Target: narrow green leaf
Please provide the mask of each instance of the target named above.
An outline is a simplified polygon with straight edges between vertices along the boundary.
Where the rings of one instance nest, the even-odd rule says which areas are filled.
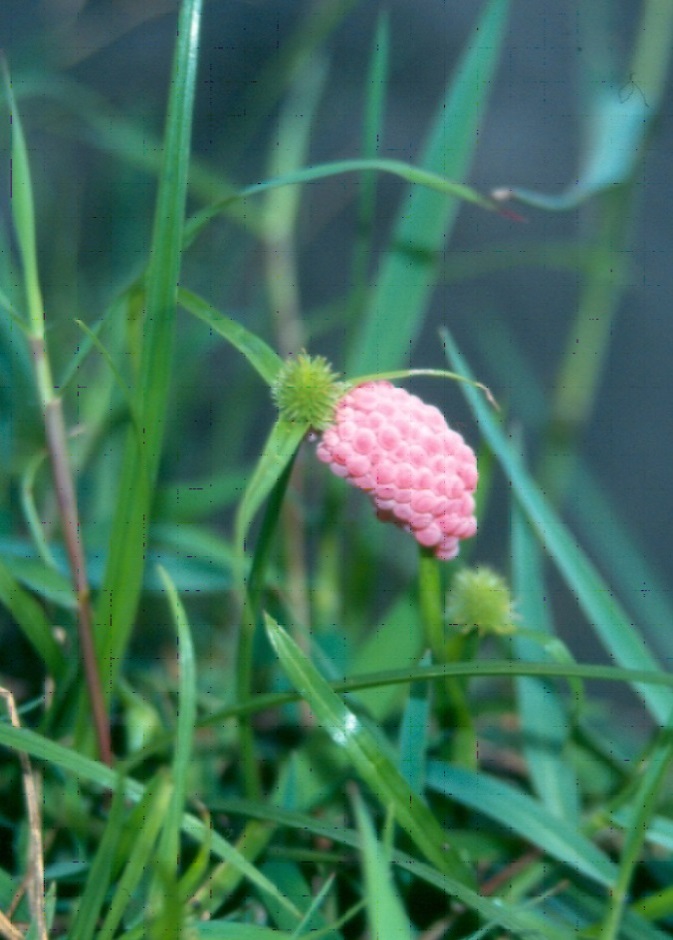
[[[376,158],[372,159],[355,159],[319,164],[254,184],[216,202],[195,214],[188,222],[185,229],[185,246],[189,245],[207,226],[233,203],[283,187],[300,185],[348,173],[358,173],[373,171],[394,175],[414,185],[429,189],[431,200],[437,200],[436,193],[471,203],[487,210],[494,211],[497,205],[493,200],[481,194],[473,188],[452,179],[450,170],[445,170],[443,163],[436,167],[419,167],[397,160]],[[493,0],[501,4],[508,0]]]
[[[570,730],[566,709],[555,687],[547,680],[521,677],[516,680],[524,751],[531,778],[538,797],[550,811],[561,819],[578,821],[580,812],[578,782],[566,751]],[[552,635],[553,629],[544,594],[544,578],[539,545],[519,507],[513,507],[512,537],[513,579],[517,611],[524,625],[533,630]],[[511,642],[517,658],[530,661],[540,659],[540,646],[526,637],[519,636],[514,632]]]
[[[421,325],[436,277],[437,263],[458,209],[457,192],[441,199],[432,190],[416,189],[402,201],[402,208],[364,320],[347,359],[347,374],[360,374],[403,365]],[[437,109],[435,121],[421,160],[424,170],[461,181],[467,171],[478,136],[478,128],[484,112],[506,25],[508,6],[507,0],[490,0],[476,26],[469,46]]]
[[[197,711],[196,699],[197,689],[195,657],[190,628],[185,611],[174,584],[165,569],[159,568],[159,573],[167,595],[178,638],[179,685],[178,692],[177,725],[175,739],[175,748],[171,772],[173,789],[159,849],[160,868],[158,874],[159,878],[178,876],[179,840],[187,792]]]
[[[430,788],[475,810],[511,830],[552,857],[601,884],[609,887],[615,884],[617,869],[607,856],[577,830],[575,825],[550,814],[542,805],[529,796],[482,772],[477,773],[438,761],[429,761],[427,767],[427,783]]]
[[[0,602],[6,607],[33,647],[40,656],[51,674],[57,679],[63,676],[66,664],[64,655],[54,637],[51,624],[40,604],[20,585],[4,560],[0,559]]]
[[[389,867],[386,861],[386,856],[377,840],[372,823],[367,813],[361,798],[357,796],[354,802],[358,827],[361,836],[366,902],[372,940],[412,940],[413,935],[409,921],[401,902],[393,886]]]
[[[235,545],[237,553],[242,557],[245,551],[245,545],[251,523],[258,510],[282,475],[292,459],[309,428],[307,425],[279,420],[275,422],[240,503],[237,515],[235,529]]]
[[[290,680],[300,694],[310,705],[319,721],[325,728],[336,745],[344,749],[358,773],[380,800],[384,808],[392,810],[398,823],[408,834],[424,854],[446,875],[468,885],[474,882],[472,874],[455,850],[448,842],[447,835],[424,802],[413,793],[393,762],[372,734],[343,702],[283,629],[269,615],[264,616],[270,640]]]
[[[430,701],[431,687],[429,683],[414,682],[410,684],[409,697],[402,718],[399,749],[400,753],[399,769],[413,792],[420,796],[425,791],[425,769],[429,736],[429,725],[431,709]],[[421,662],[420,667],[430,665],[430,657],[427,652]]]
[[[186,310],[203,321],[245,356],[266,383],[270,386],[284,363],[275,351],[256,335],[235,321],[221,313],[199,296],[184,288],[179,288],[178,293],[178,302]]]
[[[632,625],[614,594],[603,581],[593,564],[576,543],[537,487],[491,412],[474,389],[468,385],[462,385],[463,391],[478,421],[482,432],[501,465],[511,484],[513,492],[536,533],[552,558],[605,646],[617,662],[625,666],[654,672],[658,671],[658,665],[643,639]],[[673,697],[669,691],[649,685],[635,683],[634,688],[646,703],[651,713],[660,724],[666,723],[673,703]],[[468,366],[446,330],[442,334],[447,356],[453,368],[469,377]]]
[[[100,645],[102,685],[110,694],[129,639],[141,587],[154,486],[161,456],[172,365],[177,286],[179,279],[190,152],[190,143],[200,29],[202,0],[183,0],[179,14],[177,43],[171,77],[171,89],[165,132],[163,157],[146,282],[146,302],[138,383],[133,393],[135,409],[143,433],[139,440],[134,430],[129,432],[117,500],[104,585],[97,608],[97,635],[102,638]]]

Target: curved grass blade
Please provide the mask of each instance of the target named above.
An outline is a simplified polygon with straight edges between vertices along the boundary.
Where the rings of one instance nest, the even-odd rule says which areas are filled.
[[[386,173],[396,176],[413,185],[419,186],[433,194],[437,193],[473,204],[485,210],[498,211],[498,203],[465,184],[453,181],[449,171],[441,172],[396,160],[379,158],[372,159],[358,158],[311,166],[248,186],[231,195],[225,197],[198,212],[190,218],[185,227],[185,246],[189,246],[208,224],[229,208],[232,203],[287,186],[301,185],[349,173],[375,172]],[[505,0],[496,0],[499,4]]]
[[[190,152],[190,143],[200,29],[202,0],[183,0],[179,14],[178,37],[171,78],[171,91],[166,123],[163,158],[146,282],[146,306],[138,382],[133,394],[135,410],[144,432],[140,442],[133,429],[129,432],[120,482],[105,579],[97,608],[97,635],[102,638],[99,651],[104,688],[110,696],[129,639],[141,587],[149,522],[166,421],[173,351],[176,304],[176,285],[179,279]]]
[[[617,867],[599,849],[578,831],[575,825],[551,814],[536,800],[506,784],[481,772],[477,773],[438,761],[429,761],[426,770],[428,787],[483,814],[516,833],[565,865],[607,887],[614,886],[617,876]]]
[[[537,487],[492,414],[472,387],[463,384],[463,391],[479,423],[481,430],[511,483],[513,491],[521,507],[605,646],[617,662],[623,666],[657,672],[658,664],[640,635],[632,625],[619,602],[603,581],[593,564],[576,543]],[[669,691],[654,686],[635,683],[633,687],[645,702],[654,718],[662,725],[667,722],[673,703],[673,697]],[[447,357],[452,367],[470,378],[467,365],[447,331],[443,329],[442,333]]]
[[[262,378],[268,385],[272,384],[283,362],[276,352],[256,335],[235,321],[221,313],[199,296],[184,288],[179,288],[178,293],[178,302],[186,310],[203,321],[246,357]]]
[[[270,433],[261,456],[251,477],[238,509],[235,528],[235,549],[241,560],[245,552],[245,544],[251,523],[258,510],[288,466],[309,428],[308,424],[303,424],[277,420]]]
[[[524,752],[533,785],[538,797],[551,813],[567,821],[578,821],[580,812],[578,781],[573,769],[564,752],[570,735],[570,726],[565,708],[554,686],[547,680],[520,676],[516,681]],[[546,634],[553,635],[553,629],[544,595],[544,580],[539,547],[519,507],[513,506],[512,536],[513,578],[517,610],[524,624]],[[514,632],[511,641],[517,658],[530,661],[539,658],[541,646]]]
[[[384,808],[393,812],[396,820],[425,855],[445,875],[467,885],[473,884],[473,876],[454,848],[447,843],[447,835],[425,804],[413,793],[395,765],[372,734],[343,702],[288,635],[267,613],[265,621],[269,638],[290,681],[310,706],[335,743],[344,749],[358,773],[376,795]]]
[[[0,745],[54,765],[66,772],[106,790],[115,791],[121,786],[126,797],[136,803],[141,801],[146,791],[146,785],[123,775],[123,767],[114,770],[70,748],[65,747],[33,731],[0,723]],[[199,843],[210,840],[212,855],[228,862],[263,892],[271,894],[296,914],[296,910],[264,876],[222,836],[208,829],[202,820],[186,812],[182,818],[181,831]]]
[[[403,207],[396,225],[361,327],[349,352],[345,372],[350,375],[374,372],[381,368],[396,368],[403,365],[422,322],[428,300],[436,278],[437,264],[441,248],[457,214],[458,206],[457,196],[465,198],[465,194],[457,190],[440,199],[433,190],[417,189],[401,201]],[[459,181],[466,173],[478,135],[478,127],[485,109],[488,89],[494,74],[507,19],[508,0],[490,0],[476,26],[469,46],[437,109],[434,125],[420,162],[426,172],[442,174]]]

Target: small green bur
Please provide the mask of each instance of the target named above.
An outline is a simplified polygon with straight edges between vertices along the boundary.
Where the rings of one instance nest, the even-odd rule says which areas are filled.
[[[314,430],[323,431],[333,420],[334,412],[337,402],[347,390],[347,384],[339,380],[339,375],[333,371],[330,363],[322,356],[310,356],[302,350],[296,357],[292,357],[285,361],[272,386],[272,396],[282,419],[289,422],[309,424]]]

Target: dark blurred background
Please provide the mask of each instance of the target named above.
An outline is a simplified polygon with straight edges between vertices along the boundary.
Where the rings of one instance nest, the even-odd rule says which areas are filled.
[[[176,25],[176,3],[161,0],[1,0],[0,43],[9,59],[29,136],[40,213],[41,240],[51,244],[50,266],[42,273],[48,304],[64,316],[99,311],[143,258],[152,216],[155,182],[147,168],[129,165],[105,148],[66,105],[74,87],[99,95],[103,125],[110,114],[125,115],[141,130],[149,163],[161,132]],[[392,48],[385,131],[380,156],[414,161],[446,83],[483,5],[452,0],[306,1],[208,0],[204,31],[193,148],[202,165],[240,185],[267,177],[276,124],[265,115],[275,93],[268,69],[286,54],[298,30],[334,28],[324,44],[317,41],[311,64],[327,71],[309,156],[312,163],[359,155],[365,82],[379,15],[388,10]],[[673,125],[670,94],[665,97],[645,154],[638,164],[624,285],[594,408],[579,433],[578,450],[664,586],[673,579],[673,562],[668,544],[673,507],[670,388],[673,213],[670,180]],[[568,264],[521,264],[521,254],[544,243],[566,245],[592,229],[591,204],[563,213],[520,208],[521,221],[463,206],[446,252],[445,282],[436,289],[431,314],[413,356],[413,366],[443,366],[437,326],[448,324],[478,372],[521,426],[533,463],[540,445],[536,419],[544,396],[553,391],[559,360],[575,320],[580,274]],[[586,113],[582,85],[598,66],[579,19],[586,3],[513,0],[507,41],[468,181],[483,192],[506,185],[558,194],[574,181],[580,163]],[[301,221],[300,287],[302,307],[312,311],[342,295],[354,229],[355,179],[342,177],[305,188]],[[239,243],[223,226],[197,243],[184,279],[222,309],[244,318],[258,291],[257,255],[242,250],[236,280],[219,259]],[[628,63],[641,4],[611,0],[603,50],[624,76],[624,95],[638,93],[628,85]],[[377,236],[383,242],[407,187],[385,176],[378,189]],[[479,553],[500,562],[507,517],[504,504],[480,539]],[[421,384],[431,397],[443,396],[471,428],[458,391]],[[515,348],[535,381],[510,366],[498,369],[498,349]],[[328,331],[311,349],[339,355],[339,338]],[[574,503],[571,489],[567,506],[585,517],[592,507]],[[207,197],[207,179],[194,203]],[[84,109],[99,107],[93,99],[81,102]]]

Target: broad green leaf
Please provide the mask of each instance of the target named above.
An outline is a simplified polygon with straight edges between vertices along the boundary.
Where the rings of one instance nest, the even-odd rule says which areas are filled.
[[[414,794],[382,746],[354,713],[348,708],[283,629],[269,615],[264,616],[269,637],[285,671],[298,692],[310,705],[318,720],[325,728],[336,745],[344,749],[358,773],[376,795],[385,809],[393,812],[396,820],[426,856],[446,875],[468,885],[473,883],[473,876],[450,843],[446,833],[423,801]]]
[[[429,761],[426,770],[428,787],[481,813],[514,832],[549,855],[578,872],[608,887],[614,886],[617,875],[616,866],[577,829],[576,825],[549,813],[542,804],[511,786],[482,772],[477,773],[439,761]]]
[[[364,873],[366,903],[372,940],[411,940],[414,935],[403,906],[393,886],[390,869],[386,859],[386,854],[378,843],[372,823],[359,795],[355,800],[355,810],[362,843],[362,861]]]
[[[566,821],[579,820],[578,782],[566,751],[570,730],[566,709],[554,685],[543,679],[521,677],[516,680],[523,746],[530,775],[538,797],[551,813]],[[554,634],[549,611],[545,599],[545,587],[540,549],[521,510],[516,504],[513,509],[512,534],[513,582],[516,600],[516,610],[525,626],[538,632]],[[522,660],[539,660],[541,651],[539,644],[514,632],[511,639],[515,655]]]
[[[400,753],[399,762],[400,770],[413,792],[420,796],[425,791],[425,769],[429,737],[429,726],[431,711],[431,702],[430,698],[432,687],[429,683],[414,682],[410,684],[409,695],[402,717],[399,748]],[[425,666],[430,664],[430,656],[426,653],[420,665]]]
[[[374,372],[382,368],[396,368],[404,364],[420,328],[436,277],[437,264],[458,210],[457,191],[441,198],[430,189],[414,189],[402,202],[402,208],[363,321],[348,355],[346,373],[350,375]],[[467,172],[497,63],[507,20],[508,0],[490,0],[476,26],[470,44],[449,84],[436,112],[435,122],[420,161],[425,172],[440,174],[454,180],[461,180]]]
[[[657,672],[658,665],[643,639],[631,623],[614,594],[603,581],[593,564],[576,543],[566,528],[551,508],[529,474],[493,415],[476,391],[470,385],[462,385],[463,391],[479,423],[480,428],[511,484],[513,492],[538,537],[554,561],[605,646],[617,662],[627,667]],[[635,688],[659,723],[666,724],[673,702],[673,697],[669,691],[651,685],[633,684]],[[467,365],[447,331],[442,331],[447,356],[453,368],[469,377]]]
[[[139,439],[134,429],[129,430],[112,531],[105,578],[96,613],[102,683],[109,695],[122,662],[134,620],[144,571],[147,537],[157,473],[161,456],[172,369],[176,304],[176,286],[179,282],[190,152],[190,144],[200,28],[202,0],[183,0],[180,8],[175,55],[171,72],[170,95],[164,138],[163,156],[145,287],[146,300],[138,380],[133,392],[134,409],[143,432]]]
[[[57,679],[63,675],[66,663],[64,655],[54,637],[52,626],[40,604],[21,586],[4,560],[0,559],[0,602],[6,607],[33,647],[41,657],[50,673]]]
[[[221,313],[215,308],[200,297],[184,288],[179,288],[178,293],[178,302],[187,311],[200,319],[244,355],[266,383],[271,385],[283,363],[277,353],[255,334],[248,330],[240,324]]]

